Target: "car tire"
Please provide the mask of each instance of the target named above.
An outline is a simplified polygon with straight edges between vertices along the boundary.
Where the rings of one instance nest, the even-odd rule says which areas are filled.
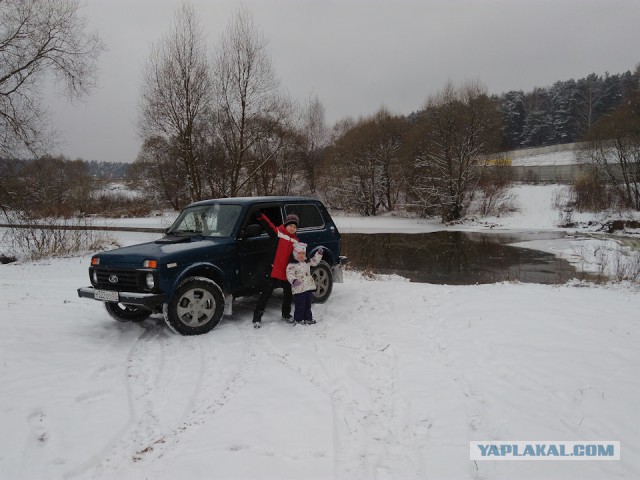
[[[333,279],[330,265],[324,261],[320,261],[318,265],[312,269],[311,273],[316,285],[316,289],[313,293],[312,300],[315,303],[324,303],[329,297],[332,291],[333,283]]]
[[[193,277],[185,279],[176,290],[170,302],[164,305],[163,310],[165,321],[172,330],[182,335],[198,335],[206,333],[213,329],[220,321],[224,312],[224,298],[221,288],[213,281],[204,277]]]
[[[143,307],[135,305],[129,305],[116,302],[104,302],[105,309],[112,318],[120,322],[141,322],[150,316],[152,312],[149,310]]]

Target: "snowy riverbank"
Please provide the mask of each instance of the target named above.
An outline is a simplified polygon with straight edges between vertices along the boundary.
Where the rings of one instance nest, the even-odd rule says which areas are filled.
[[[253,298],[239,299],[233,314],[207,335],[188,339],[173,334],[158,316],[137,325],[114,322],[97,302],[77,298],[75,288],[87,285],[88,256],[0,265],[0,421],[4,433],[0,438],[0,478],[29,480],[52,479],[306,479],[570,479],[635,478],[640,470],[640,433],[634,420],[640,396],[640,381],[635,367],[640,361],[640,295],[635,287],[623,284],[598,286],[576,283],[558,286],[507,283],[471,286],[447,286],[411,283],[397,277],[368,278],[350,271],[326,304],[313,306],[318,325],[293,327],[280,321],[278,298],[269,303],[262,330],[250,328]],[[621,461],[470,462],[468,442],[476,440],[620,440]],[[551,187],[522,187],[521,195],[529,197],[520,215],[448,228],[477,229],[552,229],[555,212],[546,206]],[[337,217],[340,231],[428,231],[438,224],[413,219]],[[117,240],[127,245],[147,239],[149,234],[122,233]]]

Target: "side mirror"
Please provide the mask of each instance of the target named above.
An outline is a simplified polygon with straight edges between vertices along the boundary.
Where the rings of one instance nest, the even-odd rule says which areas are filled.
[[[258,224],[250,224],[245,227],[242,237],[245,238],[255,237],[261,235],[262,231],[262,227]]]

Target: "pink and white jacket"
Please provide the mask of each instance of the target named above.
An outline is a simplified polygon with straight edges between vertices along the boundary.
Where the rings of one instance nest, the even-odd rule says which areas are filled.
[[[287,279],[292,285],[292,294],[297,294],[317,289],[311,273],[310,269],[318,264],[322,258],[322,252],[318,251],[309,261],[295,261],[287,265],[286,272]],[[299,283],[294,281],[299,279]]]

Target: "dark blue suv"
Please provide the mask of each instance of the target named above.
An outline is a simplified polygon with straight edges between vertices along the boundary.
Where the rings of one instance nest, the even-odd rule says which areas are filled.
[[[99,253],[92,258],[89,273],[92,286],[78,289],[78,296],[103,301],[108,313],[118,321],[142,321],[152,314],[162,312],[167,323],[174,331],[184,335],[193,335],[206,333],[216,326],[224,314],[231,314],[233,298],[259,293],[273,256],[273,241],[256,218],[262,211],[276,225],[280,225],[286,215],[292,213],[298,215],[300,222],[297,234],[300,241],[307,243],[309,257],[319,248],[323,247],[323,259],[313,272],[317,287],[314,296],[314,302],[324,302],[330,296],[334,282],[342,282],[342,264],[346,258],[340,256],[340,234],[326,208],[319,200],[305,197],[247,197],[208,200],[191,204],[183,210],[163,238],[155,241]]]

